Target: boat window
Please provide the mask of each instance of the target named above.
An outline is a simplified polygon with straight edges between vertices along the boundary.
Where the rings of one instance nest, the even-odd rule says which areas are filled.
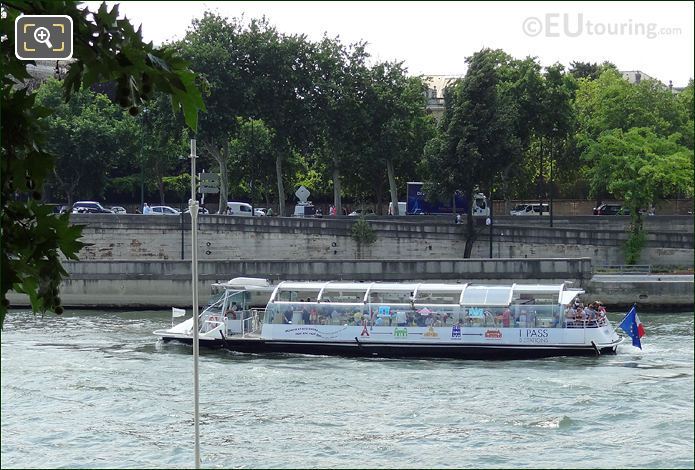
[[[351,303],[363,303],[366,287],[364,291],[347,291],[333,290],[326,288],[322,295],[322,301],[328,302]]]
[[[513,316],[514,326],[521,328],[547,328],[562,327],[562,319],[560,314],[561,308],[557,305],[522,304],[510,306]]]
[[[277,295],[275,301],[294,302],[305,301],[308,299],[312,300],[316,300],[320,291],[316,289],[310,290],[280,290]]]
[[[460,299],[461,290],[449,292],[427,292],[419,289],[415,302],[417,304],[458,304]]]
[[[370,292],[369,297],[369,303],[384,303],[389,304],[393,303],[400,304],[408,304],[411,300],[411,292],[399,291],[401,292]]]
[[[303,325],[350,325],[361,324],[368,316],[366,310],[362,304],[345,304],[306,302],[276,302],[269,305],[264,319],[264,323]]]
[[[463,304],[469,306],[507,306],[512,292],[512,287],[496,286],[491,287],[485,286],[468,286],[464,292],[463,299]]]

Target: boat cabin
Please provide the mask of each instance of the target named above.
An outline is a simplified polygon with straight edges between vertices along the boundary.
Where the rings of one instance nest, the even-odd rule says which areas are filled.
[[[554,328],[575,326],[567,317],[566,310],[583,291],[578,289],[568,289],[565,284],[547,285],[534,285],[516,284],[504,286],[466,284],[326,282],[282,282],[277,286],[267,306],[263,324],[328,325],[420,326],[448,326],[456,324],[463,326],[532,328],[537,327]]]

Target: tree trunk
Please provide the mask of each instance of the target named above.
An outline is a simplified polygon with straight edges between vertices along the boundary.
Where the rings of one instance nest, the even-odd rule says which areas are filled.
[[[162,176],[158,177],[158,186],[160,198],[160,205],[165,205],[164,185],[164,183],[162,177],[160,177]]]
[[[229,147],[226,141],[222,148],[222,151],[217,153],[220,172],[220,187],[218,209],[218,213],[222,214],[226,211],[228,198],[228,172],[227,163],[229,159]]]
[[[278,216],[285,216],[285,191],[283,182],[282,159],[282,153],[278,152],[276,159],[276,173],[278,193]]]
[[[390,194],[392,206],[393,208],[392,215],[396,216],[400,215],[399,210],[397,188],[396,184],[395,177],[394,167],[392,159],[387,159],[386,163],[387,165],[387,171],[389,183]]]
[[[341,185],[340,178],[340,170],[339,165],[337,159],[334,160],[333,177],[334,201],[334,205],[336,209],[336,215],[342,215]]]
[[[379,215],[383,215],[383,185],[381,181],[380,181],[376,183],[375,188],[375,194],[377,207],[376,208],[376,213]]]
[[[477,236],[474,223],[473,212],[473,190],[468,190],[467,212],[466,241],[464,251],[464,258],[470,258],[471,256],[473,245]]]
[[[539,183],[538,194],[541,205],[543,202],[545,185],[544,185],[543,162],[544,158],[543,151],[543,139],[541,135],[540,140],[539,165]]]

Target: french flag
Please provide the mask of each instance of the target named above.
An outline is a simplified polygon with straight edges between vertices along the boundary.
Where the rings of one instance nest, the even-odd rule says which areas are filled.
[[[632,345],[641,349],[641,343],[640,338],[645,335],[645,331],[636,311],[636,305],[633,306],[618,326],[632,339]]]

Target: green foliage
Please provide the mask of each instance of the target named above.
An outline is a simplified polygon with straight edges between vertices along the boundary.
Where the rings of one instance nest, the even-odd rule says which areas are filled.
[[[583,158],[594,164],[586,170],[592,190],[597,192],[603,189],[624,200],[624,205],[630,209],[632,226],[626,250],[629,265],[639,257],[639,250],[643,245],[642,224],[640,210],[649,207],[659,198],[677,194],[693,195],[694,151],[679,144],[680,134],[674,134],[666,138],[658,136],[651,128],[632,128],[626,132],[616,129],[605,132],[595,141],[591,142]]]
[[[367,220],[362,216],[353,224],[351,232],[351,237],[357,242],[359,246],[367,246],[371,245],[376,242],[377,237],[375,232],[372,228]]]
[[[466,77],[446,89],[446,109],[441,125],[441,135],[429,142],[426,148],[426,155],[430,181],[425,190],[441,197],[448,197],[460,188],[468,198],[468,218],[464,256],[469,258],[476,235],[472,217],[473,192],[481,185],[490,186],[499,173],[513,161],[520,152],[520,140],[517,123],[518,115],[512,94],[500,85],[501,77],[500,70],[509,58],[500,51],[485,49],[467,59],[469,66]]]
[[[167,191],[180,196],[183,195],[189,195],[183,197],[183,200],[190,195],[191,186],[190,175],[189,173],[183,173],[185,174],[174,176],[166,176],[162,178],[162,182],[166,191]]]
[[[650,128],[632,128],[626,132],[616,129],[603,133],[597,141],[591,143],[585,155],[586,159],[595,164],[586,171],[594,191],[603,186],[613,194],[625,199],[625,204],[634,214],[638,209],[647,207],[658,198],[680,194],[693,195],[693,151],[679,144],[679,134],[674,134],[668,137],[660,137]]]
[[[2,49],[3,76],[2,87],[2,157],[0,165],[1,190],[0,209],[2,248],[0,256],[2,272],[2,303],[0,307],[0,322],[3,322],[9,304],[6,295],[9,290],[28,294],[34,311],[52,310],[57,313],[62,313],[58,291],[59,283],[66,274],[60,263],[61,257],[75,259],[84,244],[78,241],[82,227],[69,225],[68,215],[58,216],[51,213],[50,208],[38,202],[42,199],[41,189],[54,167],[54,158],[45,149],[46,123],[38,121],[50,115],[50,110],[35,103],[36,96],[20,85],[30,78],[26,70],[27,63],[15,58],[13,29],[15,20],[20,14],[64,14],[72,17],[74,28],[74,59],[63,84],[64,97],[69,98],[95,83],[114,81],[118,83],[116,95],[119,104],[134,116],[153,91],[161,91],[171,95],[174,109],[182,109],[187,123],[195,130],[198,110],[204,109],[201,96],[193,82],[194,76],[185,63],[170,49],[155,49],[152,44],[143,44],[140,30],[136,32],[127,20],[118,18],[118,7],[108,10],[104,2],[96,13],[71,1],[37,0],[31,1],[9,0],[3,3],[3,14],[0,23],[5,38]],[[99,118],[95,113],[106,109],[106,103],[96,97],[94,105],[83,118]],[[75,138],[88,137],[83,122],[78,125],[66,125],[62,128],[83,129]],[[59,130],[63,124],[56,119],[53,123]]]
[[[37,103],[52,110],[52,114],[42,119],[46,129],[46,148],[56,157],[56,162],[53,181],[60,193],[66,197],[70,205],[77,196],[82,199],[101,199],[111,170],[121,162],[130,158],[138,149],[140,130],[135,122],[117,106],[111,103],[105,95],[96,94],[87,89],[73,93],[70,101],[66,103],[62,99],[61,83],[55,80],[50,80],[42,85],[37,92]]]
[[[236,135],[229,141],[230,157],[229,165],[230,169],[230,192],[236,199],[241,191],[253,201],[260,199],[266,201],[270,199],[275,181],[275,174],[273,170],[275,162],[275,149],[273,145],[276,133],[271,129],[260,119],[245,119],[241,117],[236,117]]]
[[[632,224],[628,230],[629,235],[624,247],[625,260],[626,264],[638,264],[641,254],[641,253],[646,241],[646,234],[639,225]]]

